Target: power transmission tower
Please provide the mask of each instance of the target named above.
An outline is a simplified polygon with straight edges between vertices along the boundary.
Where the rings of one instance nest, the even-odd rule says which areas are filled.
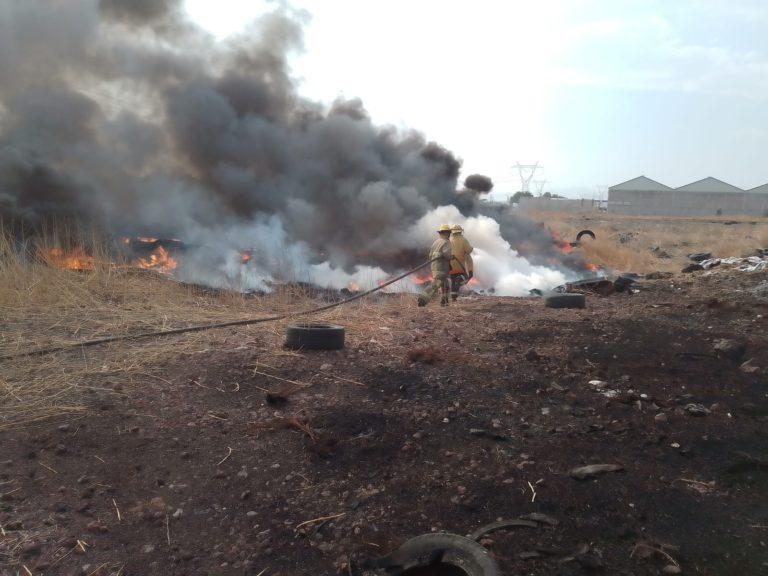
[[[537,193],[538,196],[542,196],[547,180],[543,179],[544,180],[533,180],[533,184],[535,185]]]
[[[518,170],[520,176],[521,182],[521,192],[525,192],[530,193],[530,183],[534,176],[537,170],[540,168],[537,161],[534,165],[521,165],[518,161],[515,166],[516,166]]]

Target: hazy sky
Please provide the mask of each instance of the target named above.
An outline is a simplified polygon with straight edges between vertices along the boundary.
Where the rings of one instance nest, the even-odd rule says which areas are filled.
[[[768,183],[768,0],[483,0],[447,2],[443,0],[293,0],[289,5],[308,11],[304,50],[292,62],[304,96],[330,103],[338,95],[361,98],[375,121],[417,128],[463,157],[465,173],[482,172],[496,180],[499,195],[520,189],[512,164],[541,162],[548,190],[592,196],[596,185],[610,185],[644,174],[674,187],[711,175],[746,188]],[[241,29],[249,19],[275,5],[261,0],[186,0],[191,17],[222,38]]]

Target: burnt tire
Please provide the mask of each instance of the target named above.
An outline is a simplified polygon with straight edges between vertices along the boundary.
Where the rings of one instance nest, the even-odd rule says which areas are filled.
[[[596,236],[594,232],[588,229],[584,229],[586,230],[582,230],[578,233],[576,237],[576,241],[578,242],[583,238],[581,237],[587,236],[591,237],[592,240],[596,239]]]
[[[292,325],[287,328],[286,336],[285,347],[291,349],[316,350],[338,350],[343,348],[345,343],[345,329],[341,326],[321,324],[307,324],[305,325]]]
[[[545,307],[558,309],[573,308],[585,308],[586,304],[586,297],[582,294],[565,293],[563,294],[551,294],[544,297],[544,303]]]
[[[399,565],[406,570],[399,573],[406,575],[419,568],[425,568],[424,558],[429,556],[429,551],[444,551],[436,566],[457,568],[468,576],[500,576],[500,572],[496,563],[484,547],[473,540],[456,534],[444,533],[435,533],[418,536],[407,541],[392,555],[413,560],[414,561]]]

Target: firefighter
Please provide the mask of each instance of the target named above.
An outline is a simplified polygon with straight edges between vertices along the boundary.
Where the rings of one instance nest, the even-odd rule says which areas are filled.
[[[457,224],[452,227],[452,232],[450,240],[452,251],[451,269],[449,273],[451,289],[451,297],[453,301],[457,300],[460,287],[468,282],[473,276],[473,261],[471,255],[473,248],[472,246],[463,235],[463,228]]]
[[[444,224],[439,227],[438,232],[439,236],[432,245],[429,251],[429,260],[435,260],[431,262],[432,282],[418,299],[418,306],[424,306],[436,296],[439,291],[441,295],[441,305],[446,307],[449,303],[449,284],[448,277],[451,265],[451,244],[450,240],[451,228],[448,224]]]

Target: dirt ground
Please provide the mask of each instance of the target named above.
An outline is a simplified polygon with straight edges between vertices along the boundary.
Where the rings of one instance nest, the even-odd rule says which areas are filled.
[[[505,574],[656,574],[747,575],[768,573],[768,295],[756,288],[768,275],[724,269],[639,283],[639,292],[589,297],[585,310],[551,310],[536,298],[463,298],[452,308],[417,308],[411,300],[380,306],[373,329],[357,330],[350,317],[345,350],[334,352],[281,351],[279,331],[232,328],[209,350],[186,351],[127,382],[105,374],[100,391],[90,392],[89,412],[0,433],[0,574],[122,575],[242,575],[285,576],[347,574],[349,556],[379,556],[421,532],[444,531],[466,534],[485,523],[537,513],[547,515],[540,527],[493,533],[483,541]],[[619,464],[624,470],[579,481],[569,476],[570,469],[589,464]],[[713,347],[723,337],[746,345],[721,355]],[[265,393],[295,390],[283,404],[267,403]]]

